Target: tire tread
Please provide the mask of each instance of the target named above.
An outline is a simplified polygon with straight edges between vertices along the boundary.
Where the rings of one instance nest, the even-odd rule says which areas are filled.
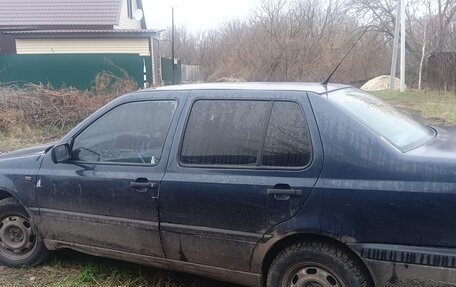
[[[268,287],[274,273],[273,272],[275,266],[279,264],[282,259],[290,256],[298,251],[307,250],[319,251],[327,254],[344,264],[348,272],[355,277],[358,283],[355,287],[373,287],[373,285],[365,267],[357,258],[353,258],[353,256],[335,244],[323,241],[309,240],[311,241],[301,241],[293,244],[285,248],[275,257],[270,266],[266,281]],[[352,287],[351,285],[346,287]]]

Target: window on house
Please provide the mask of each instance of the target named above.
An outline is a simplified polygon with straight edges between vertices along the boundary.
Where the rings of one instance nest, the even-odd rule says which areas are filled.
[[[127,0],[127,4],[128,18],[133,19],[133,11],[132,0]]]

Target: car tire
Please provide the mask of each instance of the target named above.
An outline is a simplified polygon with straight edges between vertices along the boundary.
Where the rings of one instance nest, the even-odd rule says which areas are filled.
[[[335,287],[373,287],[368,272],[361,262],[350,254],[336,245],[331,243],[312,241],[297,243],[281,251],[273,261],[270,267],[267,278],[267,287],[291,287],[312,286]]]
[[[0,263],[9,267],[18,268],[28,266],[35,266],[41,263],[47,258],[49,253],[44,244],[42,238],[37,229],[31,220],[29,215],[19,202],[13,198],[7,198],[0,201]]]

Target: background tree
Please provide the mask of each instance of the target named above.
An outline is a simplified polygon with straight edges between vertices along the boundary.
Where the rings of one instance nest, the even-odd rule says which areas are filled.
[[[334,81],[354,83],[361,82],[379,75],[389,74],[391,50],[397,6],[398,0],[264,0],[246,19],[227,22],[219,28],[197,34],[190,33],[183,27],[178,28],[176,34],[176,54],[185,64],[200,64],[207,80],[212,81],[229,78],[252,81],[322,81],[356,41],[362,31],[368,31],[334,77]],[[424,77],[423,73],[427,58],[432,52],[447,51],[456,51],[455,28],[456,0],[410,0],[406,8],[407,12],[407,77],[408,85],[417,87]],[[170,46],[170,31],[163,35],[162,50],[164,56],[169,56]]]

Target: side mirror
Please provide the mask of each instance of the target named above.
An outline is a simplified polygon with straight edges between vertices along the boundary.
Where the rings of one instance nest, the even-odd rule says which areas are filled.
[[[53,162],[56,163],[61,163],[66,161],[70,159],[71,157],[70,148],[68,143],[66,143],[61,145],[55,146],[52,150],[52,154],[51,154]]]

